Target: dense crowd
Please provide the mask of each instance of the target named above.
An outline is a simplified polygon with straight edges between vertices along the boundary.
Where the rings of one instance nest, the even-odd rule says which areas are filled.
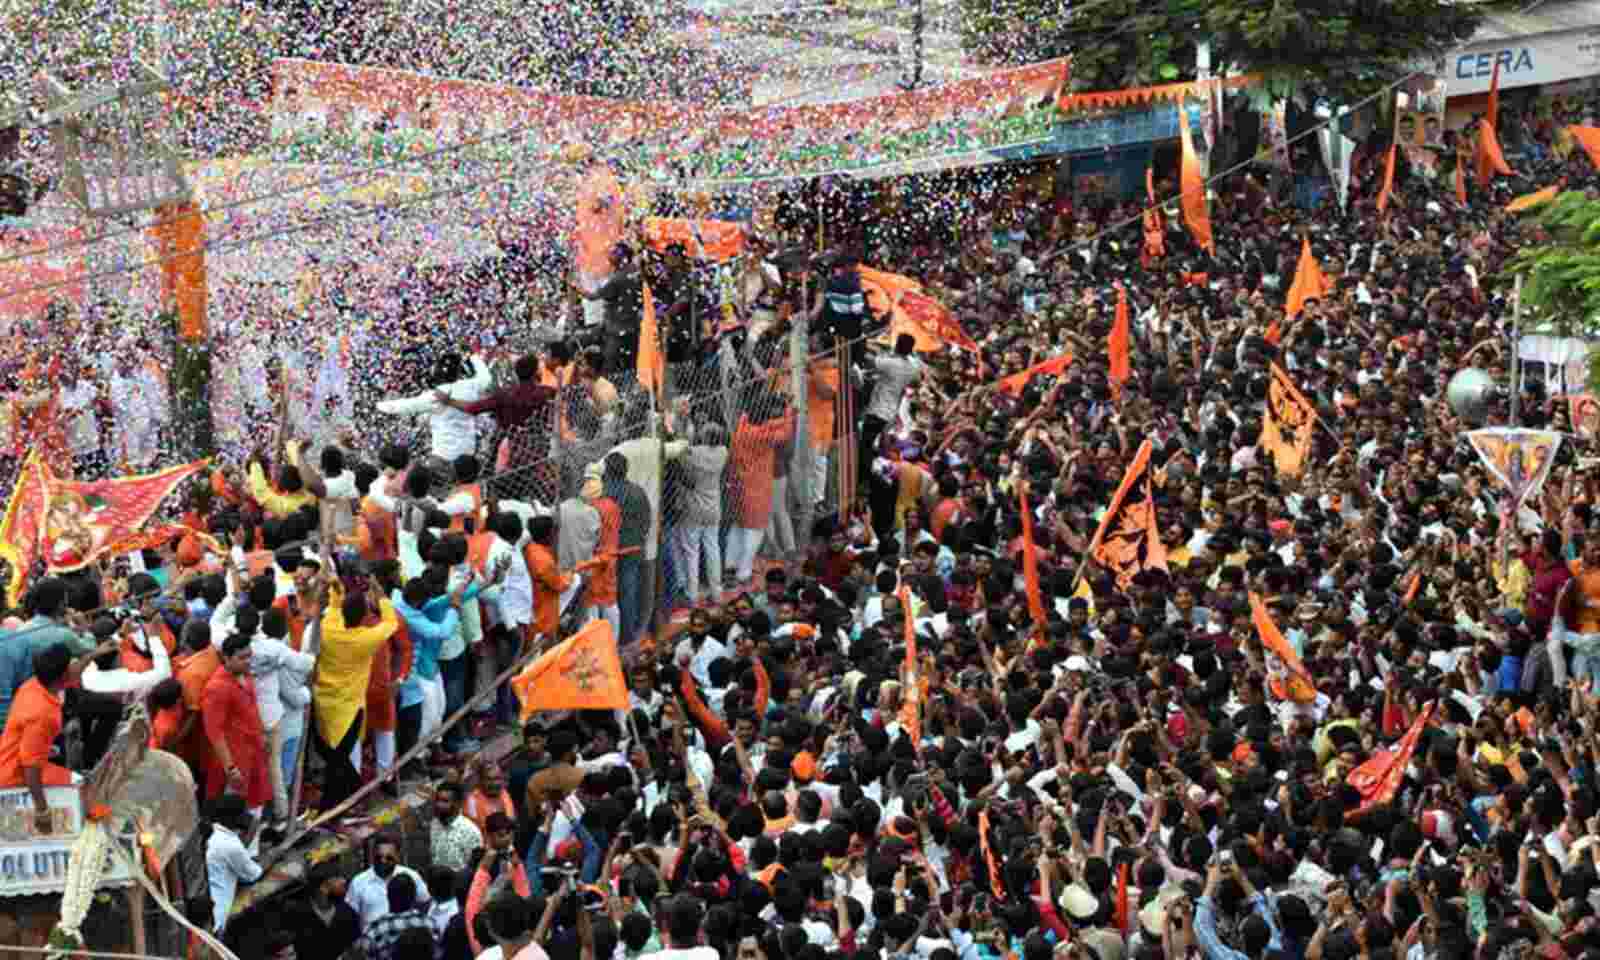
[[[496,372],[470,349],[436,352],[421,388],[327,438],[285,437],[216,472],[184,505],[199,536],[74,577],[34,579],[0,642],[0,786],[43,788],[75,777],[52,750],[65,718],[79,717],[90,765],[126,702],[144,698],[157,744],[188,759],[209,806],[210,923],[226,929],[238,885],[258,879],[257,835],[282,830],[304,740],[316,807],[334,809],[460,707],[484,693],[481,721],[452,727],[427,762],[455,771],[433,787],[428,862],[402,865],[399,839],[380,834],[355,877],[322,865],[263,939],[236,943],[248,955],[433,959],[660,956],[662,960],[1177,958],[1582,957],[1600,953],[1595,636],[1600,635],[1599,493],[1568,446],[1542,491],[1513,512],[1471,450],[1443,387],[1468,360],[1503,376],[1511,306],[1500,267],[1538,228],[1501,210],[1506,198],[1557,182],[1592,191],[1595,169],[1555,135],[1588,106],[1546,102],[1504,128],[1518,174],[1457,204],[1449,169],[1432,179],[1402,160],[1393,207],[1376,214],[1385,143],[1362,149],[1347,211],[1285,207],[1247,176],[1215,184],[1216,255],[1201,253],[1172,215],[1160,259],[1108,225],[1137,220],[1138,208],[1003,198],[979,232],[951,245],[930,231],[888,234],[861,218],[818,272],[776,236],[717,272],[676,248],[658,263],[617,247],[587,330]],[[630,711],[535,715],[503,763],[468,763],[488,730],[520,721],[516,702],[495,680],[517,659],[594,616],[611,621],[629,669]],[[916,275],[980,347],[919,355],[909,337],[884,344],[854,267],[863,260]],[[1124,582],[1084,553],[1131,460],[1148,440],[1154,519],[1166,556]],[[1279,472],[1260,439],[1270,363],[1284,370],[1321,415],[1303,472]],[[659,415],[635,377],[644,284],[656,302],[667,384]],[[1334,286],[1287,320],[1282,306],[1306,237]],[[1131,378],[1114,385],[1105,361],[1119,282],[1133,306]],[[1313,696],[1286,696],[1279,662],[1260,640],[1265,618],[1306,666]],[[995,382],[1066,352],[1071,364],[1008,393]],[[370,439],[401,417],[421,418],[424,440],[377,445]],[[1563,410],[1535,391],[1522,406],[1524,424],[1562,424]],[[1031,537],[1043,610],[1030,611],[1024,545]],[[813,358],[796,384],[787,339],[800,331]],[[1393,757],[1392,790],[1362,779]],[[101,470],[69,436],[63,454]]]

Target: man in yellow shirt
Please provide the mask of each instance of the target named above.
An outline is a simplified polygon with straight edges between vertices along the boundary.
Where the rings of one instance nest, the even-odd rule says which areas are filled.
[[[308,505],[314,506],[317,502],[316,497],[305,489],[304,482],[299,469],[288,461],[280,468],[276,487],[269,482],[263,465],[264,455],[258,450],[251,454],[247,462],[247,479],[250,496],[259,504],[268,516],[280,519],[291,515]]]
[[[359,750],[364,727],[364,709],[374,654],[397,631],[397,614],[375,578],[368,578],[359,589],[347,592],[337,579],[328,586],[313,688],[313,700],[317,737],[327,768],[322,797],[324,810],[338,806],[360,787]]]

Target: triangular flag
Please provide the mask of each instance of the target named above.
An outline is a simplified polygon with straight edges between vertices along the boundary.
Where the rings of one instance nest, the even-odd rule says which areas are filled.
[[[1292,319],[1301,312],[1307,300],[1315,299],[1319,300],[1327,296],[1331,287],[1312,251],[1308,236],[1304,236],[1301,253],[1296,269],[1295,276],[1288,294],[1285,312],[1286,318]]]
[[[1114,395],[1119,395],[1124,384],[1130,379],[1131,373],[1130,348],[1130,313],[1124,286],[1117,284],[1118,297],[1115,311],[1114,322],[1108,338],[1109,375]]]
[[[1147,438],[1138,449],[1096,530],[1088,552],[1095,561],[1114,573],[1118,588],[1126,592],[1136,575],[1148,569],[1167,570],[1166,549],[1159,536],[1156,513],[1151,486],[1149,462],[1153,447],[1151,440]]]
[[[1201,172],[1201,165],[1189,128],[1186,111],[1180,103],[1178,111],[1180,124],[1181,154],[1180,174],[1181,196],[1181,206],[1185,223],[1198,247],[1210,253],[1215,253],[1214,240],[1209,216],[1205,182]]]
[[[1559,195],[1559,185],[1553,185],[1533,193],[1527,194],[1516,198],[1506,205],[1505,209],[1509,212],[1519,212],[1539,206],[1554,200]]]
[[[1422,733],[1432,717],[1437,703],[1428,703],[1393,750],[1379,750],[1368,760],[1351,771],[1347,777],[1347,783],[1356,788],[1363,799],[1356,810],[1346,812],[1345,821],[1352,821],[1393,800],[1403,780]]]
[[[1272,459],[1279,475],[1299,476],[1309,456],[1317,417],[1314,406],[1297,388],[1280,365],[1275,362],[1270,365],[1267,403],[1259,442],[1261,447]]]
[[[1269,687],[1276,698],[1297,703],[1307,703],[1315,701],[1318,692],[1312,677],[1292,647],[1283,636],[1258,595],[1252,593],[1249,598],[1253,622],[1263,648]]]
[[[990,882],[991,895],[998,898],[1004,897],[1005,889],[1001,871],[992,849],[989,837],[990,829],[989,815],[987,807],[979,812],[978,821],[980,848],[985,861]]]
[[[1600,170],[1600,127],[1571,125],[1564,128],[1584,150],[1596,168]]]
[[[1073,358],[1070,353],[1064,353],[1056,357],[1038,363],[1024,370],[1003,378],[996,383],[996,389],[1013,397],[1020,397],[1031,379],[1038,376],[1059,374],[1071,364]]]
[[[1380,214],[1386,211],[1392,196],[1398,145],[1392,143],[1387,153],[1384,176],[1377,202],[1377,208]]]
[[[1499,85],[1500,71],[1500,63],[1496,60],[1492,72],[1491,83],[1487,98],[1487,107],[1485,117],[1488,123],[1494,127],[1498,128]]]
[[[522,708],[522,719],[527,721],[535,712],[594,709],[628,709],[629,693],[615,639],[609,623],[604,618],[595,620],[535,660],[510,682]]]
[[[1026,594],[1031,619],[1036,628],[1043,628],[1047,619],[1040,583],[1033,525],[1033,517],[1024,484],[1018,484],[1018,491],[1023,540],[1023,565]]]
[[[1504,157],[1499,143],[1494,125],[1486,121],[1479,124],[1477,140],[1476,159],[1476,182],[1479,187],[1486,186],[1494,174],[1509,176],[1513,175]]]
[[[653,392],[659,390],[664,381],[664,359],[661,349],[653,294],[648,284],[643,284],[643,306],[641,310],[636,368],[637,379],[642,387]]]

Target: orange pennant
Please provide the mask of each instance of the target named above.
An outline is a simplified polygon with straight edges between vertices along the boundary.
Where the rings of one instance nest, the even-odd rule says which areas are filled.
[[[1003,897],[1005,889],[1000,868],[992,850],[989,838],[990,826],[988,811],[986,808],[979,812],[978,823],[980,846],[987,868],[990,881],[991,894],[997,898]]]
[[[1275,362],[1270,365],[1270,376],[1267,403],[1259,444],[1270,455],[1279,474],[1299,477],[1311,452],[1313,434],[1317,421],[1315,407],[1298,389],[1280,365]]]
[[[1215,249],[1206,196],[1206,185],[1202,176],[1200,162],[1189,127],[1186,110],[1180,104],[1179,113],[1181,142],[1181,205],[1186,225],[1198,246],[1214,255]]]
[[[628,709],[629,694],[614,636],[609,623],[602,618],[591,622],[569,638],[536,659],[510,682],[522,708],[522,719],[526,722],[535,712],[592,709]]]
[[[1481,188],[1488,184],[1493,175],[1512,176],[1513,172],[1505,160],[1493,124],[1484,122],[1479,125],[1476,154],[1476,183]]]
[[[1600,127],[1569,125],[1565,129],[1584,150],[1596,168],[1600,170]]]
[[[1031,379],[1037,376],[1053,375],[1061,373],[1071,364],[1073,358],[1070,353],[1065,353],[1049,360],[1043,361],[1015,374],[1003,378],[997,382],[997,390],[1013,397],[1020,397]]]
[[[1114,322],[1108,340],[1109,373],[1113,394],[1119,396],[1123,386],[1131,377],[1130,344],[1130,313],[1124,286],[1117,284],[1118,301],[1116,305]]]
[[[640,317],[639,338],[636,363],[636,375],[641,386],[653,392],[660,389],[664,381],[664,358],[661,346],[653,293],[648,284],[644,284],[642,294],[643,304]]]
[[[1023,561],[1026,595],[1031,619],[1036,628],[1042,628],[1048,620],[1042,596],[1033,526],[1033,517],[1024,484],[1019,484],[1018,491],[1023,537]]]
[[[1113,915],[1114,928],[1123,936],[1127,936],[1130,931],[1131,911],[1130,912],[1129,883],[1130,863],[1125,860],[1118,866]]]
[[[1516,198],[1506,205],[1505,209],[1509,212],[1519,212],[1539,206],[1554,200],[1559,195],[1559,185],[1552,185],[1539,191],[1521,196]]]
[[[1377,202],[1377,208],[1380,214],[1386,211],[1392,196],[1396,162],[1397,144],[1391,144],[1387,154],[1383,182]]]
[[[1331,285],[1313,254],[1308,235],[1304,237],[1294,279],[1288,294],[1285,313],[1286,318],[1292,319],[1301,312],[1307,300],[1325,298],[1331,289]]]
[[[1357,789],[1363,799],[1359,806],[1345,815],[1346,821],[1354,820],[1393,800],[1406,774],[1406,770],[1419,742],[1421,734],[1431,719],[1437,703],[1428,703],[1393,750],[1379,750],[1368,760],[1349,773],[1346,782]]]
[[[1148,437],[1137,451],[1097,528],[1088,552],[1094,560],[1113,572],[1119,589],[1126,591],[1137,574],[1149,569],[1167,570],[1166,550],[1159,537],[1149,466],[1153,446]]]
[[[1269,687],[1276,698],[1301,703],[1314,702],[1318,692],[1312,677],[1292,647],[1283,636],[1258,595],[1252,593],[1249,597],[1253,621],[1265,656]]]
[[[1497,128],[1498,123],[1500,65],[1498,58],[1493,67],[1490,87],[1487,98],[1486,119],[1489,125]]]

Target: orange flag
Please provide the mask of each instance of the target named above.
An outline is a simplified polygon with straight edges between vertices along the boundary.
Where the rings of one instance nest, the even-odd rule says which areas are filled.
[[[1124,287],[1119,283],[1117,287],[1118,297],[1113,325],[1108,339],[1109,375],[1114,395],[1119,395],[1123,386],[1130,378],[1130,313]]]
[[[636,367],[636,375],[641,386],[653,392],[659,390],[664,382],[664,358],[661,347],[653,294],[648,284],[643,284],[643,304],[641,312]]]
[[[614,636],[608,622],[599,618],[536,659],[510,682],[522,708],[522,719],[526,722],[535,712],[592,709],[628,709],[629,694]]]
[[[1299,477],[1310,454],[1313,434],[1317,421],[1315,407],[1298,389],[1280,365],[1275,362],[1271,364],[1266,414],[1263,420],[1260,444],[1272,458],[1279,474]]]
[[[921,739],[920,704],[921,692],[918,678],[917,643],[909,589],[903,581],[898,590],[904,624],[904,641],[906,649],[902,669],[901,686],[902,700],[898,719],[919,755]]]
[[[1318,693],[1313,679],[1301,660],[1279,630],[1259,596],[1253,593],[1249,597],[1253,621],[1265,656],[1269,687],[1276,699],[1304,703],[1314,702]]]
[[[1505,209],[1509,212],[1519,212],[1539,206],[1554,200],[1559,195],[1559,185],[1553,185],[1533,193],[1527,194],[1516,198],[1506,205]]]
[[[1468,203],[1465,183],[1465,173],[1466,159],[1464,155],[1458,153],[1455,175],[1455,188],[1458,204],[1464,206]]]
[[[1292,319],[1300,313],[1308,299],[1321,299],[1327,296],[1331,287],[1312,251],[1308,236],[1304,236],[1301,253],[1297,266],[1295,276],[1288,294],[1285,313],[1286,317]]]
[[[664,252],[672,243],[682,243],[691,259],[703,252],[705,259],[720,263],[733,259],[743,252],[745,237],[743,228],[737,223],[719,220],[692,220],[680,218],[648,217],[643,222],[644,241],[653,249]]]
[[[1486,121],[1480,123],[1476,145],[1476,181],[1479,187],[1486,186],[1494,174],[1510,177],[1513,173],[1505,160],[1493,125]]]
[[[1346,812],[1345,821],[1355,820],[1375,809],[1392,801],[1405,777],[1406,770],[1418,744],[1422,732],[1432,718],[1437,703],[1430,702],[1422,711],[1393,750],[1375,752],[1371,758],[1350,772],[1346,782],[1356,788],[1363,800],[1356,810]]]
[[[1098,526],[1088,551],[1095,561],[1113,572],[1119,589],[1126,591],[1137,574],[1148,569],[1167,570],[1166,550],[1159,537],[1149,466],[1153,443],[1147,438],[1136,453]]]
[[[1033,527],[1033,517],[1027,495],[1025,485],[1019,484],[1018,493],[1020,504],[1023,540],[1023,565],[1027,600],[1031,619],[1036,627],[1043,627],[1047,620],[1046,610],[1042,599]]]
[[[1418,569],[1413,574],[1404,593],[1402,600],[1402,604],[1408,606],[1412,603],[1419,592],[1423,577],[1422,570]]]
[[[1114,904],[1113,921],[1115,929],[1120,933],[1125,936],[1129,933],[1131,916],[1128,885],[1129,881],[1130,863],[1126,861],[1120,864],[1118,869]]]
[[[1059,374],[1071,364],[1073,358],[1069,352],[1056,357],[1036,364],[1024,370],[1001,379],[997,383],[997,390],[1013,397],[1020,397],[1032,377]]]
[[[1500,65],[1497,59],[1493,68],[1490,88],[1488,92],[1486,113],[1485,117],[1490,125],[1497,128],[1498,124],[1498,90],[1500,71]]]
[[[1565,129],[1584,150],[1596,168],[1600,170],[1600,127],[1569,125]]]
[[[994,897],[1003,897],[1005,889],[1000,868],[991,848],[989,837],[990,828],[988,811],[985,809],[979,812],[978,823],[980,846],[988,870],[991,892]]]
[[[1185,222],[1197,245],[1208,252],[1214,253],[1215,249],[1206,196],[1206,185],[1201,174],[1200,162],[1188,125],[1187,114],[1180,103],[1179,112],[1181,142],[1181,206]]]
[[[1380,214],[1386,211],[1392,196],[1396,161],[1397,145],[1392,143],[1387,154],[1384,177],[1377,203],[1377,207]]]

